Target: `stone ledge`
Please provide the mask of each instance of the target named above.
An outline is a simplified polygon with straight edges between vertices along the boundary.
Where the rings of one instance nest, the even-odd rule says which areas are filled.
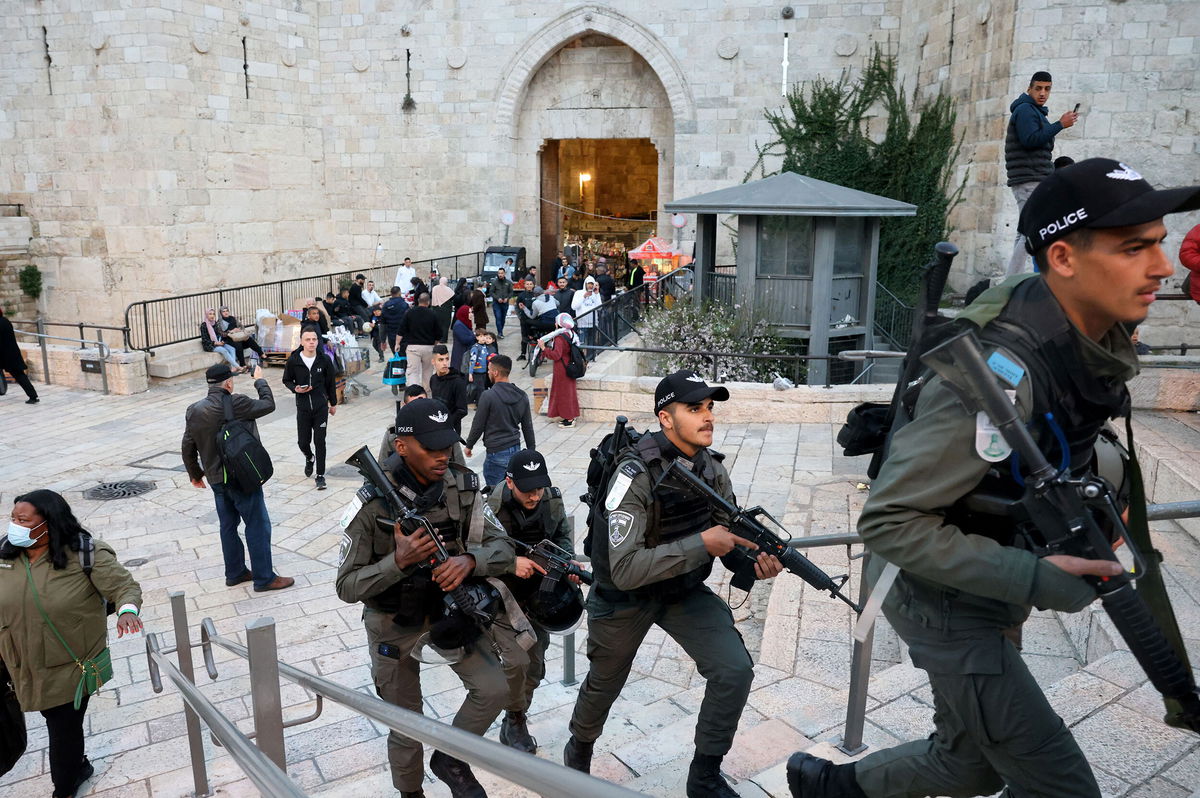
[[[1140,410],[1177,411],[1189,411],[1200,410],[1200,369],[1200,357],[1160,355],[1141,357],[1142,372],[1128,383],[1133,407]]]
[[[100,361],[100,354],[97,348],[78,349],[67,346],[48,346],[46,350],[51,384],[97,391],[103,391],[104,376],[97,372],[85,372],[81,370],[81,361]],[[143,392],[149,388],[146,353],[115,351],[104,358],[109,394],[124,395]],[[19,343],[31,380],[44,382],[44,374],[41,347],[37,344]]]
[[[213,352],[204,352],[196,339],[160,348],[149,360],[148,375],[158,379],[170,379],[201,371],[223,360],[220,354]]]

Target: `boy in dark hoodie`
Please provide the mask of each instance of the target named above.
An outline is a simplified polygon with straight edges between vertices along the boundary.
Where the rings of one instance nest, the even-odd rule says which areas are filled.
[[[523,432],[526,449],[536,449],[530,400],[524,391],[509,381],[512,359],[504,355],[494,355],[488,364],[488,375],[494,384],[480,398],[470,431],[465,441],[467,457],[471,457],[474,444],[482,437],[487,452],[482,471],[485,483],[490,486],[504,482],[510,458],[520,449],[520,440]]]
[[[290,354],[284,366],[283,385],[296,395],[298,446],[306,460],[304,472],[306,477],[313,475],[314,465],[316,472],[315,482],[317,490],[325,490],[326,436],[329,417],[336,413],[337,398],[335,385],[334,364],[318,345],[317,327],[305,326],[301,336],[301,346]]]

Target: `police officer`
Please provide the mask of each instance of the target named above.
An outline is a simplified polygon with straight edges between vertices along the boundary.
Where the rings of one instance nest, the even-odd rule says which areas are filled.
[[[991,794],[1095,798],[1101,794],[1087,761],[1061,718],[1052,709],[1006,632],[1024,621],[1033,606],[1073,612],[1090,605],[1097,593],[1081,576],[1110,576],[1121,572],[1118,563],[1060,555],[1039,558],[1019,545],[1011,519],[978,511],[977,494],[1020,496],[1008,455],[983,418],[967,413],[941,379],[933,379],[920,393],[913,420],[897,432],[858,523],[877,575],[884,559],[902,569],[883,604],[886,617],[909,646],[914,664],[928,671],[935,705],[934,734],[840,766],[800,753],[788,760],[788,782],[795,796],[862,797]],[[1155,191],[1132,167],[1097,157],[1054,172],[1030,195],[1019,222],[1040,273],[1014,277],[985,292],[959,317],[977,326],[994,371],[1016,392],[1017,408],[1050,461],[1066,463],[1076,475],[1088,471],[1097,434],[1108,419],[1129,412],[1125,382],[1137,372],[1136,354],[1124,326],[1144,320],[1155,293],[1174,269],[1160,246],[1165,236],[1164,214],[1200,207],[1200,188]]]
[[[554,488],[543,455],[526,448],[513,455],[507,468],[505,481],[492,490],[484,510],[484,522],[497,534],[503,534],[530,546],[547,539],[570,554],[573,550],[570,527],[559,488]],[[515,680],[510,678],[511,691],[506,713],[500,731],[500,742],[527,753],[536,753],[537,744],[528,731],[526,714],[531,704],[533,693],[545,675],[545,655],[549,642],[549,632],[526,609],[538,642],[528,650],[528,665]],[[505,581],[518,601],[527,607],[529,599],[539,590],[545,571],[528,557],[517,555],[505,570]]]
[[[592,552],[595,583],[588,597],[588,655],[591,665],[574,708],[564,760],[570,768],[589,770],[593,746],[629,673],[633,659],[651,625],[658,625],[690,655],[707,682],[695,733],[696,750],[687,778],[687,796],[737,796],[720,774],[720,763],[731,746],[750,689],[754,667],[727,605],[703,583],[711,571],[714,557],[720,556],[731,570],[751,569],[757,578],[771,578],[783,569],[776,558],[763,554],[756,558],[742,553],[755,544],[731,533],[725,524],[730,520],[673,479],[659,480],[672,461],[678,459],[732,503],[735,499],[729,475],[722,464],[723,456],[708,449],[713,440],[714,402],[729,399],[727,388],[709,386],[693,371],[678,371],[659,381],[654,406],[662,430],[641,437],[636,454],[623,460],[609,486],[604,507],[608,511],[607,540],[595,540]]]
[[[359,490],[343,517],[344,530],[336,586],[338,596],[347,603],[362,602],[374,681],[379,697],[406,709],[421,712],[420,662],[410,655],[419,638],[443,615],[443,596],[474,576],[513,560],[512,542],[484,527],[477,506],[479,479],[470,469],[450,462],[450,450],[458,438],[446,407],[435,399],[421,398],[407,403],[398,411],[394,454],[381,464],[403,499],[432,523],[452,557],[431,570],[425,565],[436,550],[434,541],[423,528],[406,536],[399,525],[383,529],[376,522],[394,513],[370,483]],[[483,639],[468,647],[461,661],[450,664],[469,691],[452,724],[482,736],[508,701],[508,686],[500,664]],[[422,797],[422,744],[393,731],[387,740],[394,787],[410,798]],[[429,762],[432,772],[449,786],[454,798],[486,796],[466,763],[436,751]],[[511,633],[495,623],[489,633],[502,640]]]

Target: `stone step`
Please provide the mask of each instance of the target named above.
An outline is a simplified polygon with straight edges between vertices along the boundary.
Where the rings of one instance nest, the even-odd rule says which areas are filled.
[[[170,379],[200,372],[224,359],[220,354],[213,352],[204,352],[197,341],[188,341],[156,349],[149,361],[148,371],[151,377],[158,379]]]

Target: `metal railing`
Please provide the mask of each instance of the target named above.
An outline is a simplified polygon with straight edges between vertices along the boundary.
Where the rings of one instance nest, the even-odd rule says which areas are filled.
[[[171,602],[176,645],[170,649],[162,649],[156,634],[147,634],[146,651],[153,691],[162,692],[161,674],[165,672],[183,696],[196,795],[209,794],[205,756],[199,721],[203,720],[220,746],[224,747],[265,796],[305,796],[286,774],[286,748],[282,730],[317,719],[324,700],[335,702],[390,729],[539,794],[567,798],[631,798],[639,793],[508,747],[278,661],[274,621],[269,618],[258,618],[246,624],[246,646],[219,635],[211,617],[201,622],[201,647],[206,670],[211,679],[219,678],[212,648],[217,646],[248,662],[254,732],[244,735],[202,695],[195,685],[185,595],[179,590],[168,594]],[[303,687],[317,697],[318,710],[310,716],[283,722],[280,677]],[[172,665],[164,656],[174,651],[178,656],[179,667]]]
[[[649,306],[662,304],[669,300],[674,301],[691,294],[694,276],[692,270],[685,267],[673,271],[653,283],[646,283],[618,294],[608,301],[591,310],[579,315],[576,320],[576,329],[581,330],[580,321],[589,317],[592,321],[590,329],[594,330],[591,344],[582,348],[597,352],[604,351],[604,347],[618,347],[621,340],[631,332],[641,333],[637,326],[641,319],[643,310]]]
[[[106,396],[109,392],[109,388],[106,362],[110,351],[103,341],[98,339],[94,341],[49,335],[41,332],[32,332],[13,328],[15,334],[37,338],[41,349],[43,381],[47,385],[51,384],[48,353],[46,340],[56,340],[82,344],[81,349],[86,349],[88,345],[95,345],[98,351],[99,372],[101,376],[102,390]],[[43,325],[39,322],[39,328]]]
[[[83,342],[79,348],[86,348],[85,344],[95,343],[84,338],[88,330],[98,331],[98,340],[103,340],[104,332],[120,333],[118,347],[128,350],[128,328],[84,322],[50,322],[39,316],[36,320],[11,320],[13,325],[28,325],[41,334],[48,328],[67,328],[79,331],[79,339]],[[116,347],[110,344],[110,350]]]
[[[907,351],[911,338],[914,308],[903,301],[877,280],[876,285],[875,313],[874,322],[876,331],[888,344],[901,351]]]
[[[206,291],[133,302],[126,308],[124,317],[128,348],[149,351],[173,344],[199,339],[199,328],[206,310],[228,306],[235,317],[246,324],[252,323],[257,309],[267,309],[277,314],[298,308],[296,304],[309,298],[324,297],[328,292],[338,293],[341,283],[361,274],[376,284],[376,291],[385,296],[392,286],[397,270],[403,264],[389,264],[243,286],[216,288]],[[453,282],[461,278],[474,278],[482,272],[483,252],[473,252],[412,262],[417,274],[425,281],[433,269]]]

